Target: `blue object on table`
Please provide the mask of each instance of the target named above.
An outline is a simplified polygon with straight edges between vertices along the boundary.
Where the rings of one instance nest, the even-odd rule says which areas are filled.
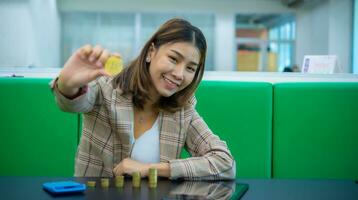
[[[61,181],[59,182],[48,182],[43,184],[43,189],[53,194],[57,194],[72,193],[82,192],[86,190],[86,185],[72,181]]]

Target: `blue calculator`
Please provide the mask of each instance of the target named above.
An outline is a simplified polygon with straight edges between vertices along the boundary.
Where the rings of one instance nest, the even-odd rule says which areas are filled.
[[[49,182],[45,183],[42,185],[44,190],[48,191],[49,193],[56,194],[75,193],[82,192],[86,190],[86,186],[87,185],[72,181],[62,181],[58,182]]]

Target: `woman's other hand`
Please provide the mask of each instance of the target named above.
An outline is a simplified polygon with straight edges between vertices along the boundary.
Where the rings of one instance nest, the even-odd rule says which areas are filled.
[[[123,175],[127,174],[128,175],[132,175],[133,172],[140,172],[142,178],[143,177],[147,177],[150,165],[151,164],[147,164],[139,162],[130,158],[124,158],[113,170],[113,172],[115,176]]]

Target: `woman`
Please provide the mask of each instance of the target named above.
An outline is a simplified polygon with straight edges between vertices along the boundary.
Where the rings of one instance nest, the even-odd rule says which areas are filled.
[[[190,179],[235,179],[235,163],[225,143],[212,133],[206,124],[196,111],[194,93],[203,76],[206,52],[207,47],[205,37],[199,29],[183,19],[171,19],[162,25],[144,46],[139,56],[119,74],[112,79],[105,71],[103,65],[110,55],[120,55],[113,54],[99,46],[92,47],[87,45],[79,49],[69,58],[59,76],[52,84],[57,103],[62,110],[69,112],[83,112],[83,128],[80,143],[77,150],[75,166],[75,176],[113,177],[139,171],[142,177],[147,177],[149,167],[157,168],[159,176],[175,179],[179,178]],[[193,157],[185,159],[180,159],[181,152],[184,145]]]

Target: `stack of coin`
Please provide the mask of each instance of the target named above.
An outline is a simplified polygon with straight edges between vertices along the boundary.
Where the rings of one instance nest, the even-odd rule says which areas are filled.
[[[157,169],[155,168],[150,168],[149,171],[149,187],[152,188],[156,188],[157,186]]]
[[[112,57],[109,57],[105,64],[105,71],[112,76],[114,76],[121,72],[123,68],[123,62],[121,58],[114,56],[110,56]]]
[[[96,181],[87,181],[87,186],[90,187],[95,187],[96,185]]]
[[[132,181],[133,187],[140,187],[141,181],[141,177],[140,172],[133,172],[132,175]]]
[[[101,180],[101,184],[102,188],[108,188],[109,186],[109,179],[107,178],[102,178]]]
[[[122,175],[118,176],[116,176],[115,179],[115,187],[123,187],[124,185],[124,176]]]

